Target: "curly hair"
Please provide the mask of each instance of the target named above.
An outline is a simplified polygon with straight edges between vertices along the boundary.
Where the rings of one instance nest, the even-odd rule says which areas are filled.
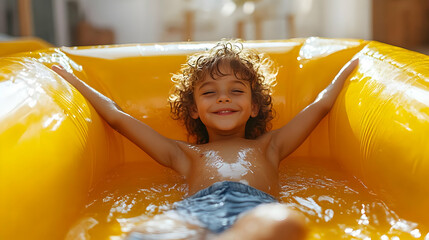
[[[274,112],[272,108],[272,97],[271,99],[272,88],[276,83],[277,68],[273,67],[273,61],[264,55],[257,52],[256,50],[243,47],[243,43],[239,40],[223,40],[215,45],[213,48],[205,52],[195,54],[188,57],[187,63],[182,65],[179,73],[173,74],[172,79],[174,86],[173,90],[169,97],[169,101],[171,109],[172,118],[176,120],[181,120],[185,126],[188,132],[188,140],[193,137],[197,144],[209,143],[209,138],[207,129],[200,119],[192,119],[191,114],[196,108],[194,97],[194,88],[197,83],[205,79],[208,73],[214,80],[216,76],[224,76],[220,69],[220,64],[229,64],[236,78],[239,79],[249,81],[252,95],[252,103],[258,105],[259,111],[257,117],[250,117],[245,126],[245,138],[250,139],[254,139],[271,129],[271,124],[269,123],[273,118]]]

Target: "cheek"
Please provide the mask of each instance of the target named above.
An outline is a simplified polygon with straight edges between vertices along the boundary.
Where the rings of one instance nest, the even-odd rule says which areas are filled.
[[[195,112],[200,116],[198,117],[202,117],[199,115],[206,113],[204,112],[208,111],[209,105],[207,100],[205,99],[199,99],[195,104]]]
[[[251,96],[247,96],[246,99],[247,102],[250,107],[252,108],[253,104],[254,106],[253,102],[255,101],[253,101]]]
[[[198,111],[202,111],[208,108],[208,103],[207,99],[199,99],[198,104],[197,102],[196,107]]]

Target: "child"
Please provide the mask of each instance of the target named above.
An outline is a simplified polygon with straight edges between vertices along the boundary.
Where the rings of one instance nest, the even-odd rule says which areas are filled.
[[[358,63],[358,59],[350,62],[341,70],[328,87],[319,94],[314,102],[309,105],[284,126],[272,131],[268,131],[268,125],[272,117],[271,88],[275,81],[275,72],[271,69],[271,61],[252,50],[243,48],[241,43],[233,40],[219,43],[209,51],[190,56],[179,74],[174,75],[175,90],[170,97],[170,103],[174,117],[183,121],[191,138],[195,138],[196,144],[173,140],[164,137],[142,122],[127,114],[111,100],[98,92],[58,65],[51,68],[63,77],[80,91],[89,101],[110,126],[132,141],[159,163],[176,171],[185,177],[189,185],[189,193],[194,195],[174,204],[174,209],[147,222],[129,235],[129,239],[300,239],[305,237],[305,224],[302,216],[279,203],[274,196],[278,196],[278,168],[280,161],[284,159],[300,145],[332,107],[346,79]]]

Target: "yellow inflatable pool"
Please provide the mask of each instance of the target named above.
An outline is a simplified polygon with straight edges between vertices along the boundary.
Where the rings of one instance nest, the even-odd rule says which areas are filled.
[[[27,37],[23,38],[18,38],[14,39],[13,37],[13,42],[9,41],[0,41],[0,56],[4,56],[21,52],[33,51],[45,48],[53,47],[51,44],[41,39],[32,37]]]
[[[111,129],[97,114],[88,102],[68,83],[49,69],[52,64],[60,64],[72,71],[79,77],[118,103],[124,110],[170,138],[186,140],[184,128],[170,118],[167,97],[172,86],[170,81],[171,73],[177,72],[188,54],[210,48],[214,43],[170,43],[164,44],[125,45],[71,48],[52,48],[0,57],[0,239],[120,239],[140,222],[167,209],[186,194],[187,186],[177,174],[156,164],[138,148]],[[314,99],[318,92],[326,86],[344,64],[353,57],[359,57],[360,65],[347,82],[333,109],[301,147],[281,164],[281,201],[306,214],[309,221],[310,231],[309,239],[429,239],[429,56],[373,41],[309,38],[278,41],[250,42],[245,44],[271,56],[279,66],[278,82],[273,96],[277,115],[273,123],[275,129],[284,124]]]

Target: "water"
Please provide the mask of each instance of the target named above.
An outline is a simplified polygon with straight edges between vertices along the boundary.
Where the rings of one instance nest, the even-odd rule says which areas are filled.
[[[304,213],[307,218],[310,231],[308,239],[379,239],[383,240],[410,239],[429,239],[427,228],[416,223],[401,218],[357,180],[345,175],[342,170],[336,167],[301,159],[282,163],[280,170],[280,181],[281,185],[280,200],[290,207]],[[182,178],[173,172],[159,166],[154,163],[129,164],[114,173],[91,193],[90,198],[79,219],[69,232],[68,239],[108,239],[112,240],[121,239],[132,229],[150,218],[171,208],[172,203],[180,200],[187,194],[187,186]]]

